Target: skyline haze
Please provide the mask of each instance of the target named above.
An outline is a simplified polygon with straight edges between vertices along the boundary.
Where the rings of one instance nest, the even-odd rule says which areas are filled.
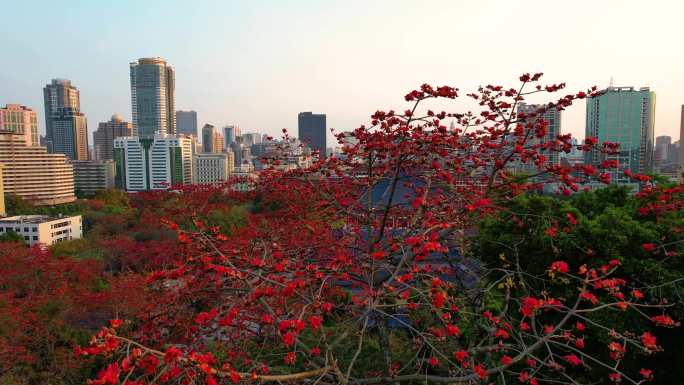
[[[5,11],[14,16],[0,26],[6,47],[0,54],[5,70],[0,73],[0,104],[20,103],[39,112],[39,133],[45,134],[42,88],[54,78],[68,78],[81,92],[81,109],[91,123],[89,132],[116,113],[132,122],[128,64],[142,57],[163,57],[176,71],[176,110],[197,110],[199,127],[208,122],[219,127],[229,124],[278,136],[283,126],[295,135],[299,111],[315,111],[327,114],[329,128],[349,130],[368,122],[368,116],[377,109],[401,109],[407,105],[402,95],[424,83],[453,85],[465,93],[489,83],[513,86],[522,72],[544,72],[546,83],[567,81],[569,93],[595,85],[604,89],[612,79],[616,86],[648,86],[657,93],[655,135],[670,135],[677,141],[684,94],[681,76],[681,49],[670,45],[684,30],[679,20],[684,5],[666,0],[646,7],[634,1],[577,2],[552,14],[546,2],[530,1],[522,3],[491,0],[474,3],[435,1],[421,4],[405,1],[322,3],[310,1],[248,3],[201,1],[191,4],[178,1],[137,3],[128,0],[110,4],[70,1],[62,3],[41,2],[38,11],[35,3],[10,3]],[[563,131],[583,138],[585,106],[582,102],[563,113]],[[459,112],[474,107],[461,97],[446,110]],[[63,37],[59,39],[44,39],[45,35]]]

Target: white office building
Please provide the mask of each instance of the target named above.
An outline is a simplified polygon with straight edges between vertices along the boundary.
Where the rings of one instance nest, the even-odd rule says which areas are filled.
[[[22,236],[28,245],[32,246],[38,244],[49,246],[59,242],[74,239],[78,239],[82,237],[82,218],[80,215],[67,217],[53,217],[42,215],[19,215],[0,219],[0,234],[4,234],[8,232],[14,232]]]
[[[232,151],[227,153],[202,153],[196,154],[193,158],[193,175],[195,184],[218,184],[224,182],[230,177],[233,172],[234,166],[234,159]]]
[[[119,137],[114,140],[114,144],[116,167],[116,186],[127,191],[163,190],[179,184],[191,184],[193,179],[192,154],[192,142],[188,137],[162,134],[157,134],[153,137]]]

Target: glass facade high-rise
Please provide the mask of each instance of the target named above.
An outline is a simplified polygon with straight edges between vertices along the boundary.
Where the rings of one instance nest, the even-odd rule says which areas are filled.
[[[684,169],[684,105],[681,106],[680,125],[680,137],[678,151],[678,158],[677,156],[678,164],[678,170],[680,175],[680,179],[684,179],[681,174]]]
[[[327,138],[326,114],[314,114],[311,112],[300,112],[298,116],[298,136],[301,141],[307,143],[313,150],[317,150],[322,158],[326,156]]]
[[[654,166],[657,171],[661,171],[669,165],[668,162],[670,158],[670,152],[672,148],[672,138],[666,135],[662,135],[655,138],[654,162]]]
[[[87,122],[85,116],[76,109],[69,107],[63,107],[54,111],[52,117],[53,135],[52,152],[64,154],[72,160],[89,160],[88,147]]]
[[[236,142],[238,137],[242,136],[241,135],[240,127],[236,125],[227,125],[223,127],[223,131],[226,148],[229,150],[231,144]]]
[[[251,147],[252,145],[261,143],[262,136],[258,133],[245,133],[241,135],[242,141],[243,146]]]
[[[216,127],[210,124],[206,124],[202,129],[202,137],[203,153],[220,153],[225,151],[225,147],[223,135],[219,131]]]
[[[175,71],[163,58],[141,58],[136,62],[130,63],[130,77],[132,110],[134,135],[142,137],[152,137],[156,134],[176,134],[175,105]]]
[[[70,80],[64,79],[52,79],[50,84],[46,85],[43,90],[44,96],[44,102],[46,125],[46,144],[48,148],[48,152],[53,152],[54,132],[54,116],[60,108],[71,108],[80,113],[80,92],[76,87],[72,85]]]
[[[189,136],[198,136],[198,130],[197,115],[196,111],[176,111],[176,127],[177,133],[182,134]]]
[[[620,143],[619,154],[604,154],[597,150],[590,151],[585,154],[585,162],[597,166],[607,159],[619,160],[619,168],[610,171],[613,181],[618,183],[625,184],[631,183],[631,179],[624,175],[624,171],[628,169],[633,173],[641,173],[650,172],[653,168],[654,131],[655,115],[655,93],[645,86],[637,90],[633,87],[610,87],[601,91],[595,96],[588,98],[586,104],[586,128],[585,133],[587,137],[596,137],[599,143],[608,142]]]

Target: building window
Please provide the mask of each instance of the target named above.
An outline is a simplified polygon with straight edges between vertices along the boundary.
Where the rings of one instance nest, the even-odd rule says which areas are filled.
[[[33,236],[33,240],[36,241],[38,240],[38,236]]]

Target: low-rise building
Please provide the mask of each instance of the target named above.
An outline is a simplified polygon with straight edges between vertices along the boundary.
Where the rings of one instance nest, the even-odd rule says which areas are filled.
[[[233,173],[234,165],[233,152],[227,153],[203,153],[195,154],[193,158],[193,176],[195,184],[219,184],[226,181],[231,175]]]
[[[93,196],[99,191],[114,188],[115,186],[116,166],[114,160],[104,160],[100,161],[71,161],[74,168],[74,187],[75,191],[78,196]]]
[[[0,235],[9,232],[14,232],[22,236],[28,245],[32,246],[38,244],[49,246],[59,242],[74,239],[78,239],[82,237],[82,219],[81,215],[65,217],[53,217],[42,215],[20,215],[0,219]]]

